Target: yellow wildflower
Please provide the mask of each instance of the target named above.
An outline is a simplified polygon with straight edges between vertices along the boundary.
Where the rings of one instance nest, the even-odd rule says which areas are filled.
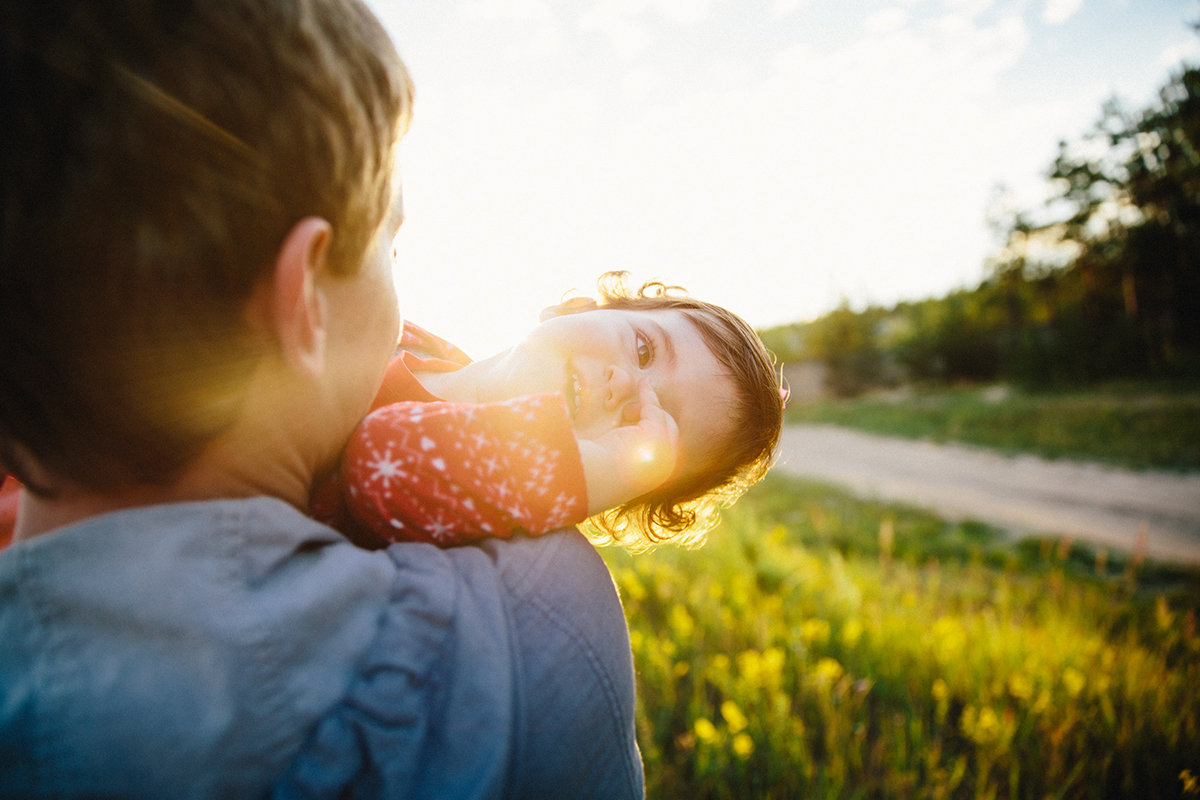
[[[696,736],[700,741],[707,742],[713,742],[717,737],[717,732],[716,728],[711,721],[704,717],[700,717],[695,722],[693,728]]]
[[[963,650],[967,641],[967,635],[965,629],[958,620],[944,616],[935,621],[931,629],[935,648],[934,652],[936,657],[945,664],[956,659]]]
[[[828,640],[830,632],[830,625],[826,620],[813,618],[804,621],[800,627],[800,636],[806,643],[811,644],[825,643]]]
[[[1170,610],[1169,605],[1164,595],[1159,595],[1156,599],[1155,611],[1157,623],[1162,630],[1167,630],[1171,628],[1174,620],[1174,615]]]
[[[960,722],[963,733],[978,745],[986,745],[994,743],[999,739],[1000,729],[1000,720],[995,711],[989,706],[985,706],[977,710],[972,706],[967,706],[964,710]]]
[[[1014,697],[1022,700],[1026,700],[1032,697],[1034,689],[1032,681],[1028,676],[1022,673],[1015,673],[1009,678],[1008,685],[1008,691]]]
[[[733,737],[732,745],[734,753],[740,758],[744,759],[753,753],[755,746],[754,741],[747,733],[739,733]]]
[[[751,649],[739,653],[737,657],[738,671],[747,682],[753,686],[762,686],[762,663],[759,652]]]
[[[1063,671],[1062,678],[1062,682],[1068,693],[1072,698],[1077,697],[1082,691],[1086,684],[1086,679],[1083,673],[1073,667],[1068,667]]]
[[[843,667],[836,659],[825,657],[819,660],[815,668],[814,673],[815,678],[818,683],[826,683],[831,684],[836,681],[843,675],[844,671]]]
[[[639,580],[636,573],[632,570],[625,570],[622,574],[622,580],[620,581],[621,591],[627,601],[640,601],[645,599],[646,595],[646,589]]]
[[[856,618],[852,618],[846,622],[843,627],[841,635],[842,641],[847,647],[853,647],[859,640],[863,632],[863,627],[861,622]]]
[[[680,637],[684,639],[690,639],[694,631],[694,623],[692,618],[685,607],[681,604],[674,604],[671,609],[670,614],[670,622],[671,626]]]
[[[999,718],[995,711],[989,706],[984,706],[979,713],[977,723],[977,731],[988,738],[991,739],[995,737],[999,730]]]
[[[732,733],[737,733],[746,728],[748,724],[748,720],[738,705],[731,700],[726,700],[721,704],[720,711]]]
[[[785,662],[786,657],[784,651],[778,647],[770,647],[762,653],[762,657],[764,669],[770,674],[777,675],[781,673]]]
[[[1200,794],[1200,779],[1189,770],[1185,768],[1180,774],[1179,778],[1183,785],[1182,794]]]

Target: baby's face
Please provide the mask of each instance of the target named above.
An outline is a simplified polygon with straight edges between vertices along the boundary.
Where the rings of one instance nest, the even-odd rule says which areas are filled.
[[[662,407],[674,418],[680,433],[680,451],[676,479],[703,470],[730,437],[735,394],[733,380],[709,349],[696,325],[680,310],[657,310],[599,309],[553,317],[539,325],[506,354],[510,378],[509,395],[559,391],[565,397],[579,438],[593,439],[636,418],[637,388],[640,378],[648,377]]]

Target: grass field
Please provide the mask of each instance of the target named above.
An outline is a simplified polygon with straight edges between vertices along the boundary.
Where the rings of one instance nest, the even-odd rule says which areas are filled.
[[[774,476],[748,494],[697,552],[665,547],[641,556],[606,548],[628,615],[639,690],[638,732],[650,798],[1175,798],[1200,795],[1200,574],[1166,566],[1108,560],[1066,543],[1029,541],[1015,547],[996,531],[977,524],[948,524],[922,511],[858,500],[829,487]]]
[[[1126,467],[1200,471],[1200,393],[1135,385],[1115,386],[1081,392],[1028,394],[1000,387],[947,389],[906,393],[901,396],[873,395],[851,400],[791,404],[786,415],[791,422],[827,422],[885,434],[942,441],[960,441],[1010,452],[1029,452],[1047,457],[1094,460]]]

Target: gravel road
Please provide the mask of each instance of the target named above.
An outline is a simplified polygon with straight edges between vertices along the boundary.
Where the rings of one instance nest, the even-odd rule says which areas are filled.
[[[1005,528],[1015,535],[1067,536],[1115,551],[1132,552],[1144,525],[1149,558],[1200,565],[1200,473],[1134,472],[1078,462],[1050,461],[1030,456],[1007,456],[979,448],[878,436],[826,425],[790,425],[784,429],[777,471],[844,485],[859,494],[927,508],[950,520],[970,518]]]

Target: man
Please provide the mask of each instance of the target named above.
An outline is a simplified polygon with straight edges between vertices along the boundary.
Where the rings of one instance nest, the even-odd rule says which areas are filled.
[[[374,394],[397,336],[399,320],[391,272],[391,242],[402,219],[394,153],[410,114],[411,83],[386,34],[359,0],[88,0],[79,2],[7,4],[0,14],[0,80],[6,120],[0,262],[0,466],[24,483],[13,544],[0,553],[0,796],[225,797],[253,796],[628,797],[642,794],[641,769],[633,736],[633,685],[627,633],[611,580],[594,551],[575,533],[441,551],[421,544],[362,551],[303,514],[313,480],[330,467]]]

